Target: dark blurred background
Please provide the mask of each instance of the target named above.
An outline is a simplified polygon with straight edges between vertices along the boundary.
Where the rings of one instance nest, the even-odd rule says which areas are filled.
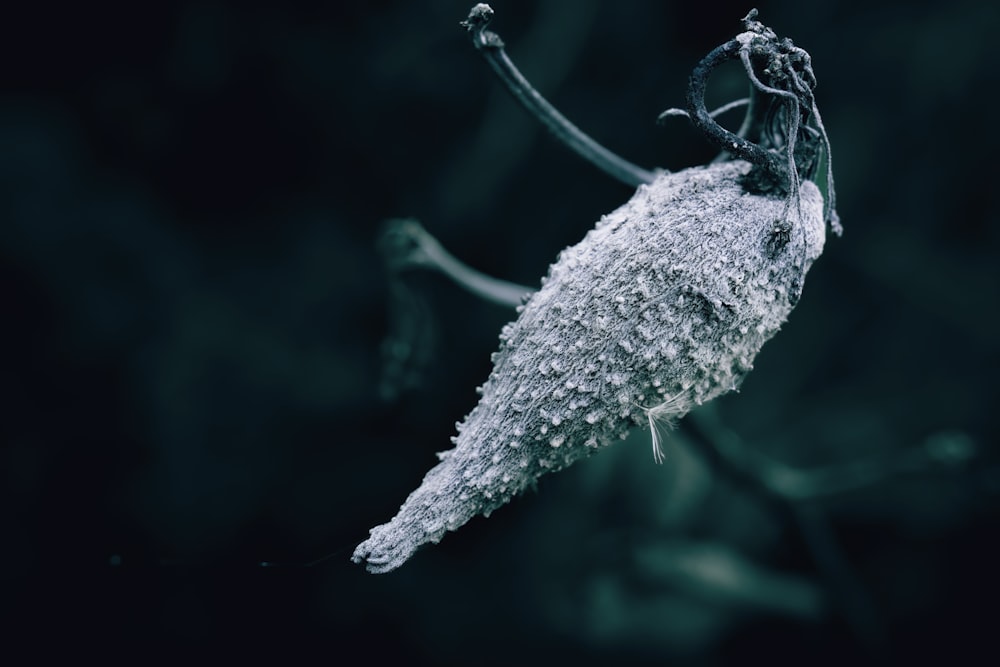
[[[5,15],[0,103],[0,298],[5,346],[0,375],[4,544],[0,578],[9,636],[46,636],[46,645],[221,642],[233,653],[264,643],[338,664],[361,656],[376,664],[643,664],[832,663],[869,658],[952,659],[991,646],[996,619],[1000,469],[995,413],[1000,291],[994,131],[988,100],[996,88],[998,6],[976,0],[907,3],[757,2],[763,21],[811,52],[819,83],[816,93],[833,144],[843,239],[830,239],[787,326],[764,350],[740,391],[698,415],[754,450],[801,468],[921,458],[930,464],[785,513],[713,471],[681,426],[670,438],[665,466],[653,465],[645,432],[549,479],[489,519],[478,518],[390,575],[371,576],[347,561],[355,544],[393,515],[473,405],[509,310],[478,301],[435,274],[407,273],[408,316],[427,362],[386,378],[380,350],[396,318],[377,242],[385,218],[413,215],[454,254],[487,273],[535,286],[551,261],[631,193],[555,143],[508,98],[459,27],[472,2],[207,2],[23,5]],[[683,103],[688,72],[703,55],[738,32],[750,3],[565,1],[498,2],[494,26],[525,75],[580,128],[636,163],[675,170],[709,161],[715,151],[682,119],[657,127],[658,112]],[[719,72],[711,88],[719,103],[743,95],[746,82],[735,68]]]

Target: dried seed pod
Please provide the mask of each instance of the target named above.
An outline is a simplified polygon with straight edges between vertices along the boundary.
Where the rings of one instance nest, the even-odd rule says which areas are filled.
[[[841,229],[834,209],[829,144],[812,92],[815,80],[808,54],[757,21],[755,10],[744,19],[745,32],[712,51],[692,72],[686,110],[669,110],[664,116],[685,115],[733,160],[671,174],[646,171],[605,150],[561,116],[523,79],[503,52],[500,38],[485,29],[493,10],[480,3],[465,22],[475,44],[519,101],[576,152],[621,181],[640,187],[627,203],[602,219],[580,243],[563,251],[536,293],[524,304],[516,321],[506,326],[479,404],[459,426],[454,449],[445,452],[389,523],[374,528],[352,557],[373,572],[386,572],[401,565],[423,544],[437,541],[479,514],[488,515],[546,473],[559,470],[624,436],[633,425],[646,422],[653,431],[654,456],[661,461],[656,423],[684,416],[691,408],[737,387],[764,343],[781,327],[800,296],[807,270],[822,251],[827,222],[837,234]],[[739,57],[752,84],[744,127],[736,135],[719,126],[703,104],[707,77],[719,63]],[[822,152],[826,159],[828,202],[812,182]]]
[[[421,544],[437,541],[478,514],[488,515],[548,472],[559,470],[624,436],[634,424],[680,417],[693,407],[737,387],[763,344],[781,327],[799,296],[807,270],[822,251],[825,235],[822,195],[810,181],[801,184],[801,206],[788,208],[784,198],[748,193],[744,182],[752,166],[740,160],[660,175],[652,184],[641,186],[629,202],[604,218],[580,243],[563,251],[539,290],[528,300],[516,321],[506,326],[479,404],[459,427],[454,449],[439,454],[440,460],[389,523],[376,527],[353,555],[372,572],[384,572],[402,565]],[[788,221],[783,217],[791,211],[797,219]]]

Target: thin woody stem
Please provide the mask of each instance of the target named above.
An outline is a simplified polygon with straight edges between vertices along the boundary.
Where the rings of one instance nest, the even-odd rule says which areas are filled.
[[[579,155],[622,183],[634,187],[653,182],[657,174],[632,163],[605,148],[579,129],[550,104],[525,78],[506,55],[502,39],[495,33],[486,29],[493,16],[493,10],[487,5],[481,3],[472,8],[467,20],[461,24],[469,30],[474,45],[517,101],[544,125],[559,140]]]

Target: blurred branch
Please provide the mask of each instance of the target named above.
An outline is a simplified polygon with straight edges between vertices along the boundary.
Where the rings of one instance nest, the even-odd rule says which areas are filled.
[[[823,614],[826,604],[824,592],[811,580],[780,572],[772,571],[755,564],[730,546],[722,543],[668,540],[636,550],[635,557],[640,572],[654,583],[668,583],[671,587],[719,604],[737,606],[799,618],[815,619]]]
[[[511,308],[520,305],[534,290],[529,287],[494,278],[478,271],[461,262],[450,253],[414,219],[393,219],[386,222],[378,242],[386,273],[388,286],[388,331],[381,345],[382,359],[380,394],[384,400],[393,401],[403,392],[419,385],[424,370],[431,360],[437,333],[433,315],[421,294],[410,286],[400,274],[412,270],[430,270],[439,272],[464,289],[485,300]]]
[[[870,487],[902,475],[948,468],[963,465],[977,457],[976,447],[971,439],[954,434],[928,438],[922,446],[903,453],[843,464],[818,467],[805,470],[792,467],[768,457],[751,447],[745,445],[740,437],[721,423],[713,407],[706,407],[689,414],[680,425],[720,477],[727,479],[791,519],[798,529],[818,569],[826,580],[829,593],[856,637],[871,650],[881,650],[886,644],[886,634],[870,596],[846,557],[825,514],[815,501],[825,500]]]
[[[824,512],[814,502],[866,488],[902,474],[927,470],[939,465],[949,465],[967,460],[975,454],[970,441],[929,441],[925,446],[897,456],[801,470],[772,459],[745,445],[739,436],[723,426],[713,408],[704,408],[689,414],[682,424],[685,432],[721,478],[727,479],[790,519],[798,529],[818,569],[822,573],[830,595],[836,602],[854,635],[869,649],[878,650],[885,646],[886,636],[871,597],[857,576],[843,552]]]
[[[771,458],[752,447],[746,446],[737,434],[723,426],[713,411],[713,407],[706,407],[690,413],[682,423],[683,428],[710,462],[744,487],[773,499],[789,503],[823,500],[865,489],[901,475],[921,473],[967,461],[976,455],[974,444],[970,440],[928,441],[924,446],[880,457],[805,469],[793,467]]]
[[[483,299],[504,306],[515,307],[522,304],[525,297],[535,292],[533,288],[494,278],[478,271],[461,262],[452,255],[414,219],[395,219],[387,222],[380,241],[380,247],[390,273],[395,274],[405,270],[422,268],[435,270],[445,275],[462,288]]]

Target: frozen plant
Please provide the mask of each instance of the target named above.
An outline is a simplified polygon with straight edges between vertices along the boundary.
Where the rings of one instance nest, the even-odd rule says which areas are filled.
[[[474,6],[465,24],[479,50],[518,99],[569,146],[613,176],[638,188],[629,202],[603,217],[579,244],[563,250],[536,292],[528,294],[516,320],[503,328],[493,370],[481,389],[479,403],[459,426],[453,449],[446,451],[390,522],[374,528],[352,557],[376,574],[398,568],[423,544],[436,542],[477,515],[488,515],[548,472],[559,470],[624,437],[633,426],[644,423],[653,431],[653,458],[662,462],[658,428],[701,404],[738,387],[763,344],[779,330],[800,297],[806,273],[823,248],[827,223],[838,233],[828,141],[812,92],[816,83],[809,55],[756,20],[756,10],[743,19],[744,31],[706,56],[691,74],[686,110],[668,110],[664,115],[684,115],[725,153],[714,163],[673,173],[647,171],[607,151],[566,120],[530,86],[507,58],[500,37],[486,29],[493,13],[487,4]],[[745,119],[738,133],[720,127],[703,103],[706,83],[715,66],[739,58],[751,83]],[[467,271],[430,240],[423,239],[422,251],[459,281],[501,300],[510,300],[511,288]],[[812,180],[824,161],[828,180],[826,201]]]

